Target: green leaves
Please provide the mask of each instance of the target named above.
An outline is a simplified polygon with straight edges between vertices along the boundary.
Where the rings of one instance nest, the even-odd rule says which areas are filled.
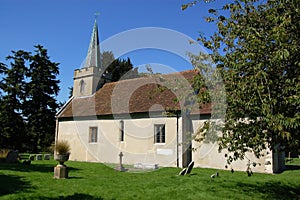
[[[299,39],[300,22],[299,9],[296,1],[287,1],[283,3],[279,0],[270,1],[238,0],[224,6],[219,15],[213,8],[208,11],[213,15],[207,18],[210,23],[215,23],[218,29],[211,37],[201,37],[198,41],[213,52],[210,56],[217,66],[225,84],[227,104],[226,119],[223,129],[223,135],[220,139],[220,149],[225,149],[233,153],[233,157],[228,156],[232,160],[243,158],[246,152],[252,151],[259,157],[261,150],[268,147],[272,148],[279,144],[289,149],[299,149],[300,139],[299,135],[300,123],[299,115],[300,111],[300,95]],[[199,55],[197,59],[203,59]],[[241,122],[242,118],[247,121]]]
[[[196,0],[195,1],[185,4],[184,3],[181,7],[181,10],[186,10],[186,9],[195,5],[199,2],[201,2],[201,0]],[[204,3],[208,3],[213,1],[215,0],[202,0]]]
[[[10,61],[10,67],[7,67],[3,64],[1,64],[0,69],[4,76],[2,81],[1,79],[1,87],[3,94],[3,99],[1,100],[0,123],[2,127],[0,145],[6,147],[23,151],[31,151],[36,152],[43,147],[48,147],[54,139],[53,135],[55,128],[55,115],[58,105],[55,98],[59,90],[59,80],[55,79],[59,72],[58,67],[58,63],[54,63],[50,61],[46,50],[40,45],[35,46],[34,54],[22,50],[16,51],[12,51],[12,54],[6,58]]]

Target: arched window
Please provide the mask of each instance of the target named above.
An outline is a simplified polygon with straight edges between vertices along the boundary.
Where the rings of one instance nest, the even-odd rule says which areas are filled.
[[[82,79],[79,84],[80,90],[79,89],[80,93],[84,93],[85,89],[85,86],[86,84]]]

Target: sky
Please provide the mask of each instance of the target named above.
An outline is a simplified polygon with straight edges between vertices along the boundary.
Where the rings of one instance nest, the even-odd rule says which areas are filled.
[[[188,39],[196,39],[200,32],[206,35],[212,34],[217,28],[213,25],[205,22],[204,17],[208,15],[208,8],[221,8],[219,0],[209,3],[202,2],[184,11],[181,10],[181,5],[193,1],[190,0],[70,0],[0,0],[0,62],[7,63],[4,57],[11,55],[11,51],[23,50],[32,52],[35,45],[40,44],[47,49],[51,61],[59,63],[60,73],[58,77],[60,81],[60,91],[57,99],[62,102],[68,100],[69,92],[69,87],[73,86],[73,80],[74,70],[80,68],[86,56],[91,36],[96,12],[100,13],[97,19],[101,45],[101,51],[113,51],[115,57],[130,58],[133,65],[141,71],[146,64],[154,67],[156,72],[166,73],[191,69],[191,65],[182,54],[190,46]],[[199,46],[193,50],[198,50]]]

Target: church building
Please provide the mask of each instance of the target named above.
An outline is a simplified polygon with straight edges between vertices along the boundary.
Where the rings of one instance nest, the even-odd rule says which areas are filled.
[[[57,112],[57,118],[55,138],[56,142],[60,140],[67,140],[71,148],[70,160],[77,161],[108,163],[118,163],[120,151],[123,155],[123,164],[136,165],[151,165],[161,167],[185,167],[193,160],[195,167],[225,169],[226,164],[225,151],[219,154],[217,141],[199,142],[193,141],[191,136],[203,125],[205,121],[211,118],[211,105],[193,105],[187,112],[186,105],[190,103],[184,98],[178,97],[191,95],[186,93],[189,89],[173,87],[180,79],[189,87],[194,76],[199,73],[195,70],[189,70],[170,74],[154,75],[112,82],[108,80],[109,75],[101,64],[100,47],[97,22],[95,21],[84,67],[75,70],[74,74],[73,97]],[[270,173],[281,171],[284,164],[284,156],[278,153],[266,150],[263,157],[259,159],[250,154],[246,157],[257,164],[252,170],[257,172]],[[245,171],[249,160],[233,162],[229,169]]]

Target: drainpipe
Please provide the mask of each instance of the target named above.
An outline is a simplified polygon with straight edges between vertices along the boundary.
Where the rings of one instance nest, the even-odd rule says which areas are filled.
[[[58,139],[59,125],[58,118],[56,118],[56,127],[55,131],[56,129],[55,136],[55,146],[56,144]],[[55,152],[54,151],[54,153],[55,153]]]
[[[177,131],[176,136],[176,142],[177,140],[176,145],[176,149],[177,147],[176,152],[176,164],[178,169],[179,167],[179,151],[178,153],[179,149],[179,116],[177,111],[176,114],[176,120],[177,120],[176,124],[177,122],[176,127],[176,133]]]

